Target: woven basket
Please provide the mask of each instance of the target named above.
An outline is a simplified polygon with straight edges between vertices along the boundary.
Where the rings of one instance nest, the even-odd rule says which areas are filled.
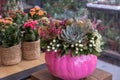
[[[22,46],[23,54],[23,58],[26,60],[31,60],[38,59],[40,56],[40,40],[32,42],[23,42]]]
[[[21,48],[21,44],[17,45],[16,45],[9,48],[5,48],[1,47],[0,50],[1,48],[0,52],[1,50],[1,63],[4,65],[13,65],[17,64],[21,62],[22,53]]]

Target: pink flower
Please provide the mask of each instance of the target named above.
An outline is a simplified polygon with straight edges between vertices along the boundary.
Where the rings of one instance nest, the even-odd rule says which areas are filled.
[[[29,20],[24,24],[25,29],[27,27],[29,27],[33,29],[35,29],[38,23],[37,21]]]

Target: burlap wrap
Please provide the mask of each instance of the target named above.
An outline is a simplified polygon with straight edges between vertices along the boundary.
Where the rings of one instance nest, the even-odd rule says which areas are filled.
[[[25,60],[31,60],[38,59],[40,56],[40,40],[32,42],[24,42],[22,43],[23,57]]]
[[[0,55],[1,53],[0,57],[1,55],[1,60],[0,60],[3,65],[13,65],[17,64],[21,62],[22,54],[21,48],[21,44],[20,44],[7,48],[0,47]]]

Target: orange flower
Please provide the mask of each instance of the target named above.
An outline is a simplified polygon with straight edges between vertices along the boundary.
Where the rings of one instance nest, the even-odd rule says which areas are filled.
[[[4,22],[3,21],[2,17],[1,19],[0,17],[0,23]]]
[[[31,9],[30,10],[30,14],[32,17],[35,13],[35,9],[33,8]]]
[[[4,20],[4,24],[12,24],[13,22],[9,20]]]
[[[44,14],[44,13],[41,9],[38,13],[39,16],[43,16]]]
[[[10,17],[6,17],[5,20],[13,21],[14,20]]]

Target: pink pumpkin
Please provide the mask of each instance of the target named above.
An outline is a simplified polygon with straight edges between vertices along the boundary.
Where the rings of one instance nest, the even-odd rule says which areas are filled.
[[[62,57],[59,55],[60,54],[53,51],[49,52],[46,52],[45,56],[46,64],[48,68],[48,69],[52,75],[53,75],[64,80],[78,80],[86,77],[93,73],[94,69],[95,70],[97,62],[97,56],[91,54],[87,55],[83,55],[74,57],[70,54],[73,52],[69,52],[67,55],[63,55]]]

